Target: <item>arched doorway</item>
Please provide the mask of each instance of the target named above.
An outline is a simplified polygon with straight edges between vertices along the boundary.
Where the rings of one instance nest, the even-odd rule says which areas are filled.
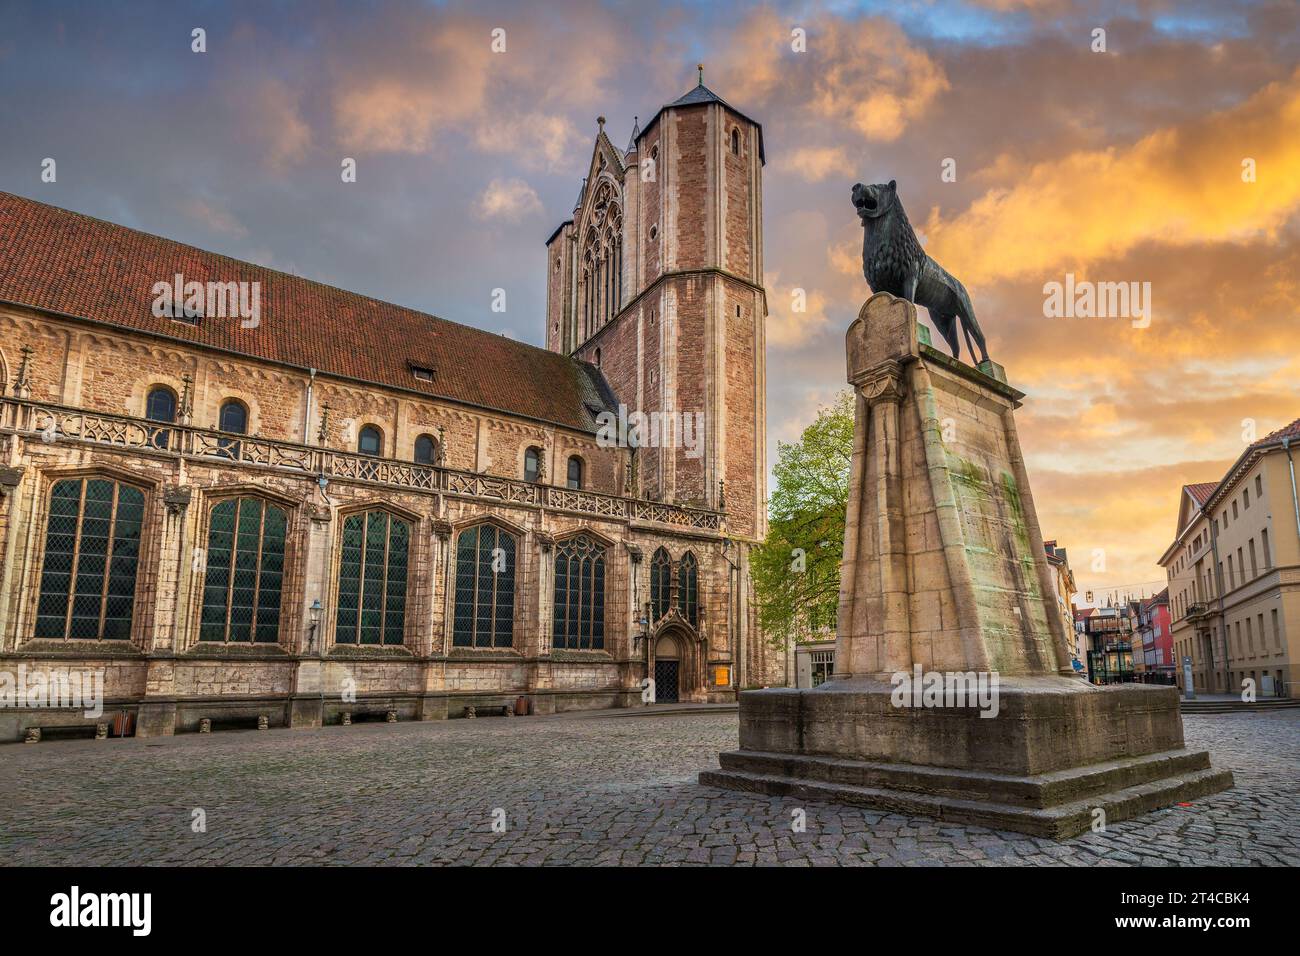
[[[656,643],[654,669],[655,703],[675,703],[681,700],[682,655],[681,647],[677,639],[670,633],[660,635]]]

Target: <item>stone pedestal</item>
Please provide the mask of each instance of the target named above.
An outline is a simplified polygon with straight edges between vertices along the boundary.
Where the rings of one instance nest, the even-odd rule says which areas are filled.
[[[1185,751],[1176,688],[1139,685],[1094,687],[1073,676],[1064,623],[1056,611],[1051,576],[1013,419],[1023,394],[1008,385],[1000,366],[974,369],[920,342],[914,306],[882,292],[870,298],[847,333],[848,378],[856,392],[856,418],[833,680],[815,689],[750,691],[740,694],[740,750],[721,755],[721,770],[700,775],[706,785],[852,803],[1057,837],[1073,836],[1092,825],[1099,807],[1110,822],[1232,786],[1231,774],[1210,770],[1207,754]],[[953,692],[926,695],[935,682]]]

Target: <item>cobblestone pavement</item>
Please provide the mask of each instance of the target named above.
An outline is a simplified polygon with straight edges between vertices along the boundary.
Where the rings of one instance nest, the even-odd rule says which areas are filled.
[[[460,720],[434,723],[368,724],[311,731],[244,732],[104,742],[70,741],[0,747],[0,861],[10,864],[619,864],[958,865],[1300,864],[1300,712],[1185,717],[1188,746],[1210,749],[1215,765],[1233,770],[1237,786],[1228,792],[1063,842],[820,803],[805,803],[807,832],[792,833],[794,801],[701,788],[695,775],[736,743],[736,714],[701,714],[627,718],[575,717]],[[505,833],[492,831],[497,808],[504,813]],[[206,832],[194,832],[195,811],[205,814]]]

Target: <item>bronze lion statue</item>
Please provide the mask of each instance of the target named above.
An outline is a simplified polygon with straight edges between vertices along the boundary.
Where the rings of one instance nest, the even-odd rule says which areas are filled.
[[[963,285],[925,253],[898,199],[895,180],[886,184],[855,184],[852,188],[852,200],[864,227],[863,262],[864,275],[874,292],[887,292],[926,308],[935,327],[947,342],[954,357],[961,358],[957,326],[959,319],[973,360],[978,346],[981,361],[989,361],[984,337],[976,319],[969,297]]]

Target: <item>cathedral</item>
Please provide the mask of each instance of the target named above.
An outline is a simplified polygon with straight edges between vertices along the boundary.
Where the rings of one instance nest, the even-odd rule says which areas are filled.
[[[159,735],[235,727],[308,727],[370,719],[414,720],[733,700],[740,689],[789,683],[789,656],[759,632],[748,555],[765,534],[765,365],[762,210],[763,129],[700,84],[635,127],[625,150],[610,142],[603,117],[573,212],[546,241],[546,349],[2,192],[0,196],[0,669],[11,689],[0,710],[0,741],[60,734]],[[102,688],[102,713],[69,702],[56,691],[93,675]]]

